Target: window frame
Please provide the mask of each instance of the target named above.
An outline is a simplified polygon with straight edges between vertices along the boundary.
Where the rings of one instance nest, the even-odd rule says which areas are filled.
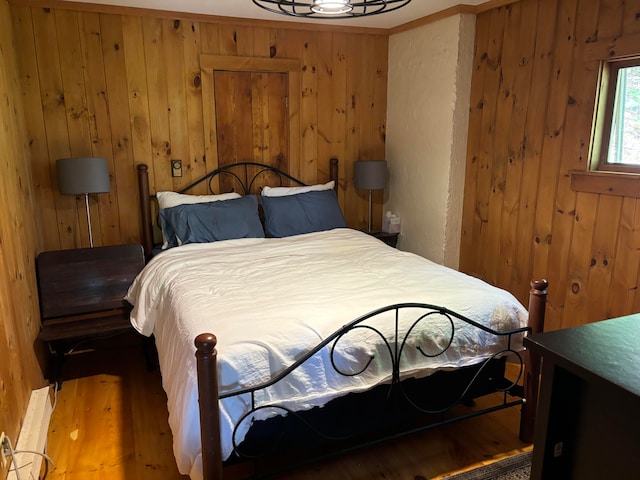
[[[592,141],[591,164],[590,170],[604,172],[615,172],[640,174],[640,165],[608,163],[608,156],[611,139],[611,134],[616,97],[618,73],[621,69],[632,67],[640,67],[640,55],[629,58],[619,59],[603,62],[603,69],[600,84],[600,96],[596,112],[594,135]]]
[[[619,196],[640,199],[640,171],[636,173],[597,170],[601,146],[600,139],[597,134],[602,131],[602,122],[604,115],[606,92],[610,64],[640,57],[640,33],[634,33],[587,43],[584,49],[584,61],[588,63],[593,62],[598,63],[598,85],[592,117],[592,127],[586,168],[569,171],[571,179],[570,188],[574,191],[595,194]]]

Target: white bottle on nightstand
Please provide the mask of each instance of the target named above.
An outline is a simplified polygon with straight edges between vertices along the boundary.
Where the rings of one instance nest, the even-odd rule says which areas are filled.
[[[400,233],[401,223],[400,217],[399,217],[388,210],[383,218],[382,227],[382,232],[393,233]]]

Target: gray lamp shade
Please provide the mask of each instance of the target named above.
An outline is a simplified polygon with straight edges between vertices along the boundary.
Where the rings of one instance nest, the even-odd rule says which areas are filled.
[[[370,189],[368,190],[385,189],[387,178],[387,162],[384,160],[371,160],[367,161],[358,161],[354,162],[354,184],[357,189]]]
[[[59,190],[61,194],[69,195],[73,195],[93,193],[110,193],[109,173],[106,159],[97,157],[82,157],[80,158],[70,158],[58,159],[56,163],[57,169]]]

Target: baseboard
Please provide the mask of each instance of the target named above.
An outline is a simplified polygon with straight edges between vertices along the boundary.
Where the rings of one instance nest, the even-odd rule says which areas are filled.
[[[14,447],[14,451],[34,451],[44,453],[52,410],[52,405],[50,399],[50,387],[45,387],[40,389],[32,391],[23,423],[18,439],[17,443]],[[29,453],[19,453],[12,460],[11,468],[6,480],[16,480],[17,478],[14,468],[18,467],[21,479],[35,479],[39,478],[43,459],[40,455]]]

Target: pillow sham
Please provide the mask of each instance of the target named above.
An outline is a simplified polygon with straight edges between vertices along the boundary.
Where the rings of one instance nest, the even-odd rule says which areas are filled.
[[[321,190],[292,195],[275,197],[265,196],[261,197],[265,220],[265,233],[271,237],[284,237],[313,232],[346,227],[345,220],[337,200],[336,193],[332,190]]]
[[[222,194],[202,195],[196,195],[182,194],[170,191],[161,191],[156,193],[160,210],[161,209],[170,208],[178,205],[187,204],[202,203],[218,201],[239,198],[242,196],[236,192]]]
[[[257,198],[253,195],[244,197],[205,203],[185,204],[161,210],[159,214],[163,229],[167,231],[169,240],[168,247],[192,243],[202,243],[241,238],[264,238],[264,233],[258,213],[258,207]]]
[[[312,191],[334,190],[335,181],[331,181],[325,184],[320,184],[308,186],[292,187],[274,187],[264,186],[260,195],[270,197],[295,195]]]
[[[156,193],[156,197],[158,201],[159,210],[170,208],[184,204],[190,204],[211,202],[239,198],[242,196],[235,192],[223,194],[201,195],[196,195],[182,194],[170,191],[161,191]],[[161,228],[162,232],[163,240],[162,250],[168,248],[169,244],[169,238],[171,234],[168,235],[164,228]],[[172,238],[171,243],[175,243]]]

